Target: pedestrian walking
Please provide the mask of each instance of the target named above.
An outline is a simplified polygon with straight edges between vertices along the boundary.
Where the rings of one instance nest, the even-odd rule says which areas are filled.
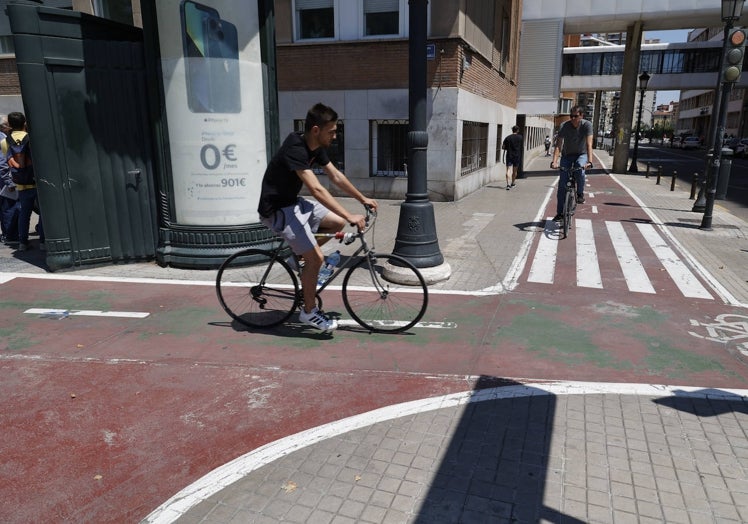
[[[515,186],[515,181],[517,177],[522,157],[523,138],[519,131],[519,126],[512,126],[512,133],[505,138],[502,144],[502,149],[506,151],[505,164],[506,162],[506,189],[509,190]]]

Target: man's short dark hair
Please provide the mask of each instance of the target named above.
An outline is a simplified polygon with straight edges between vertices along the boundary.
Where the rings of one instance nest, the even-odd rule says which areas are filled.
[[[514,133],[518,133],[520,129],[519,127],[515,125],[515,126],[512,127],[512,132]]]
[[[7,118],[9,126],[14,130],[23,130],[26,123],[26,119],[24,114],[20,112],[12,112],[8,114]]]
[[[578,113],[583,116],[585,112],[584,106],[578,105],[576,105],[571,108],[570,114],[573,114]]]
[[[311,108],[309,110],[306,117],[305,126],[305,132],[310,131],[314,126],[323,127],[330,122],[336,122],[338,119],[338,114],[331,108],[321,103],[317,103]]]

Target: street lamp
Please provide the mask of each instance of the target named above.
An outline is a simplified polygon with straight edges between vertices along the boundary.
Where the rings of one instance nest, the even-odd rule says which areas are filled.
[[[651,77],[646,70],[639,77],[639,84],[640,96],[638,113],[637,126],[632,161],[628,171],[631,173],[638,173],[638,164],[637,160],[638,152],[638,146],[640,138],[644,95],[647,88],[648,83]]]
[[[620,93],[616,92],[613,97],[613,110],[611,128],[612,126],[612,151],[614,151],[617,144],[618,127],[618,115],[620,99]]]
[[[722,8],[721,17],[724,24],[724,34],[717,88],[717,93],[712,114],[718,116],[715,126],[710,126],[710,132],[713,128],[713,135],[709,137],[712,148],[711,161],[707,162],[705,189],[704,213],[700,228],[706,230],[712,230],[712,219],[714,203],[721,162],[728,98],[733,83],[739,78],[742,67],[743,57],[742,49],[746,34],[740,30],[736,30],[738,38],[731,42],[731,32],[734,22],[740,18],[745,0],[722,0]],[[701,211],[698,200],[692,211]],[[733,43],[735,48],[730,50],[732,54],[728,55],[728,48]],[[737,54],[732,53],[737,50]]]

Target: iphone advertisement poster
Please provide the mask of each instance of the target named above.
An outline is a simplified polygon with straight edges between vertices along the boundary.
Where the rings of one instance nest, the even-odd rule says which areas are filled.
[[[172,170],[176,223],[184,225],[219,226],[244,225],[258,221],[257,206],[262,178],[267,162],[265,116],[257,3],[240,0],[159,0],[156,4]]]

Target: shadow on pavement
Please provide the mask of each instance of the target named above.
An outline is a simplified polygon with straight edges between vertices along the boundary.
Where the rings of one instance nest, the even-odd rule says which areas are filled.
[[[653,400],[654,403],[701,417],[710,417],[732,412],[748,414],[748,404],[742,396],[718,389],[709,388],[693,391],[674,390],[674,395]]]
[[[546,494],[559,494],[559,489],[548,489],[550,446],[553,436],[553,422],[555,415],[556,397],[542,390],[519,397],[487,399],[481,397],[481,391],[499,386],[524,386],[516,382],[484,376],[475,384],[473,396],[456,425],[450,429],[451,440],[434,476],[429,490],[414,522],[418,524],[432,524],[438,522],[539,522],[580,524],[584,522],[545,504]],[[525,386],[532,392],[532,386]]]

